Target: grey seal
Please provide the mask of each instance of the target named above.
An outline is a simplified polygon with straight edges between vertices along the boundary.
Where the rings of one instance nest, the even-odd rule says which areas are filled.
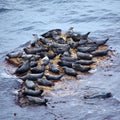
[[[65,67],[62,67],[64,71],[64,73],[71,76],[75,76],[76,78],[77,74],[77,73],[74,69],[70,68],[63,66]]]

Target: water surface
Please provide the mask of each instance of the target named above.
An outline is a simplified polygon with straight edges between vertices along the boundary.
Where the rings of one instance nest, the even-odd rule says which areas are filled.
[[[43,120],[41,119],[50,120],[61,120],[65,119],[70,120],[120,120],[120,101],[120,92],[119,87],[120,83],[119,76],[120,62],[118,61],[120,58],[120,8],[119,9],[120,1],[118,0],[111,0],[107,1],[103,0],[34,0],[36,1],[30,0],[0,0],[0,67],[0,117],[1,120],[34,120]],[[111,58],[112,62],[109,68],[102,67],[98,67],[96,73],[91,75],[85,76],[81,76],[81,79],[78,81],[71,81],[71,80],[56,84],[58,87],[54,90],[50,92],[51,100],[47,107],[33,106],[29,106],[22,108],[17,105],[15,101],[16,97],[11,92],[19,88],[19,84],[14,76],[9,75],[5,70],[3,66],[3,62],[5,54],[13,50],[23,44],[32,39],[32,34],[34,33],[41,34],[51,29],[60,28],[65,31],[73,25],[75,31],[82,33],[91,32],[90,37],[97,40],[104,39],[109,37],[108,45],[112,47],[118,54]],[[83,101],[83,95],[88,93],[95,92],[103,92],[109,91],[113,93],[114,97],[106,100],[101,100]],[[107,75],[112,73],[112,76]],[[13,114],[16,113],[16,116]]]

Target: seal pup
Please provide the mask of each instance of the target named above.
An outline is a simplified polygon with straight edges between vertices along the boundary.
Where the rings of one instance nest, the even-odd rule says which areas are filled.
[[[46,79],[49,80],[60,80],[64,75],[65,74],[58,75],[46,74],[45,75]]]
[[[29,104],[34,104],[41,105],[45,105],[46,106],[48,101],[49,100],[45,99],[42,98],[29,96],[27,95],[28,100]]]
[[[54,83],[44,78],[40,78],[42,79],[38,79],[37,82],[39,85],[47,86],[51,87],[54,86]]]
[[[54,62],[49,62],[49,71],[50,71],[54,73],[59,74],[60,72],[57,66],[52,63]]]
[[[64,67],[61,68],[63,69],[65,74],[72,76],[75,76],[76,78],[77,74],[77,73],[74,69],[70,68],[64,66]]]

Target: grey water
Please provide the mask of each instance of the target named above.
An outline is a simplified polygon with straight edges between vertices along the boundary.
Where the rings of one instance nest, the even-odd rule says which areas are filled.
[[[65,119],[70,120],[120,120],[120,91],[119,87],[120,83],[119,77],[120,73],[120,61],[119,63],[120,57],[120,0],[0,0],[0,120],[43,120],[41,119],[49,120],[61,120]],[[71,26],[74,27],[74,31],[82,33],[91,32],[90,37],[96,39],[96,40],[105,39],[109,37],[110,39],[107,44],[114,50],[116,50],[117,54],[118,55],[113,57],[113,63],[117,65],[107,69],[107,73],[113,74],[110,76],[106,76],[104,75],[106,71],[102,68],[93,75],[90,75],[89,78],[83,77],[83,80],[72,84],[76,85],[75,86],[74,90],[71,88],[75,94],[71,94],[67,95],[66,91],[63,90],[57,93],[55,98],[53,97],[52,103],[48,107],[40,106],[29,106],[21,108],[21,107],[17,105],[15,101],[16,97],[11,92],[18,88],[19,84],[16,79],[16,78],[6,73],[3,63],[6,53],[11,51],[23,44],[33,39],[32,36],[33,33],[37,33],[39,35],[47,31],[55,28],[59,28],[65,31]],[[99,91],[98,86],[100,90],[104,90],[109,91],[113,93],[113,97],[108,100],[84,101],[81,99],[83,94],[87,91],[91,91],[95,88],[94,90]],[[63,96],[58,94],[63,94]],[[67,85],[70,83],[66,83]],[[13,114],[16,113],[16,115]]]

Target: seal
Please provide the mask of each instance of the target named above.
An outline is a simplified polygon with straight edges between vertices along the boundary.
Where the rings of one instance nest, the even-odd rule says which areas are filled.
[[[50,50],[46,47],[42,46],[41,47],[32,49],[23,48],[25,49],[23,49],[26,54],[34,54],[39,53],[43,51],[47,51]]]
[[[33,81],[27,80],[26,79],[25,84],[28,89],[33,89],[34,91],[35,87],[35,83]]]
[[[93,55],[86,53],[81,52],[77,52],[77,55],[78,59],[91,60],[93,57]]]
[[[73,63],[72,65],[73,69],[78,70],[76,71],[87,72],[91,69],[91,67],[87,66],[81,66],[83,65]]]
[[[52,54],[48,53],[47,55],[49,59],[51,59],[55,58],[57,54],[55,53]]]
[[[37,54],[33,55],[31,59],[30,60],[32,61],[36,61],[40,59],[40,55],[35,55]],[[29,53],[28,55],[30,55]]]
[[[99,46],[106,44],[106,42],[110,39],[108,38],[104,40],[94,41],[93,42],[95,43]]]
[[[73,57],[75,58],[64,56],[61,55],[60,58],[62,61],[72,62],[76,62],[75,61],[79,59],[77,58]]]
[[[31,71],[31,73],[41,73],[45,71],[45,66],[43,65],[42,64],[40,68],[36,67],[30,69]]]
[[[6,56],[8,56],[10,58],[14,58],[21,57],[23,53],[24,52],[21,51],[17,52],[12,52],[7,54]]]
[[[55,39],[57,43],[62,44],[66,44],[66,41],[62,38],[60,36],[59,40],[58,38],[53,38]]]
[[[52,48],[53,52],[57,54],[57,55],[62,54],[66,51],[69,51],[70,47],[60,47],[58,48]]]
[[[28,72],[29,69],[30,71],[30,61],[26,61],[25,63],[21,63],[23,64],[21,65],[15,70],[15,74],[22,74]]]
[[[95,63],[95,61],[89,60],[79,60],[73,63],[77,64],[86,65],[90,65],[94,63]]]
[[[88,39],[88,35],[91,33],[89,31],[88,33],[81,35],[81,39],[86,40]]]
[[[53,62],[50,62],[49,65],[49,71],[53,72],[54,73],[59,74],[60,72],[57,66],[54,65]]]
[[[84,45],[87,44],[88,40],[86,39],[82,39],[78,42],[78,46]]]
[[[67,39],[67,44],[70,45],[71,48],[76,49],[74,48],[78,47],[79,43],[77,42],[75,42],[71,40],[68,41]]]
[[[42,59],[41,64],[42,65],[46,66],[49,62],[51,60],[47,57],[49,56],[46,56]]]
[[[54,81],[58,80],[57,81],[61,79],[64,75],[65,74],[58,75],[46,74],[45,75],[46,79],[49,80],[56,80]]]
[[[64,71],[64,73],[71,76],[75,76],[76,78],[77,74],[77,73],[74,69],[70,68],[63,66],[65,67],[62,67]]]
[[[66,34],[66,38],[68,38],[72,37],[74,33],[73,28],[74,27],[70,27],[66,33],[64,34]]]
[[[34,56],[31,54],[24,54],[20,57],[24,60],[29,60]]]
[[[33,40],[31,40],[31,43],[30,43],[32,47],[39,47],[37,43],[37,42],[39,39],[37,34],[32,34],[33,36]]]
[[[80,52],[81,52],[88,53],[86,52],[90,53],[96,50],[98,48],[96,47],[77,47],[77,51]]]
[[[47,38],[40,38],[40,42],[45,45],[52,44],[52,40],[51,40]]]
[[[42,98],[29,96],[27,95],[28,100],[29,104],[33,104],[44,105],[46,106],[48,101],[49,100],[45,99]]]
[[[54,83],[44,78],[39,79],[37,81],[38,85],[49,86],[50,87],[54,86]]]
[[[91,53],[94,57],[97,56],[103,56],[107,55],[109,50],[107,49],[103,49],[105,50],[97,50]]]
[[[54,42],[51,44],[49,44],[49,47],[52,48],[67,48],[65,49],[69,48],[69,45],[67,44],[61,44]]]
[[[52,30],[51,30],[41,35],[43,37],[48,38],[52,38],[53,37],[53,33],[54,31],[57,32],[57,35],[61,35],[61,31],[63,30],[59,29],[54,29]]]
[[[30,65],[31,69],[33,67],[35,67],[39,64],[35,61],[30,61]]]
[[[81,35],[79,34],[75,35],[73,35],[72,38],[74,42],[79,42],[81,39]]]
[[[66,43],[64,39],[60,36],[58,35],[56,31],[53,31],[52,37],[54,41],[60,44],[65,44]]]
[[[43,92],[43,90],[36,90],[26,89],[22,91],[22,93],[25,97],[27,95],[34,96],[41,96],[41,95]]]
[[[84,99],[95,99],[96,98],[100,99],[104,99],[112,97],[112,93],[108,92],[109,93],[105,93],[96,95],[90,95],[92,96],[88,95],[84,96]]]
[[[70,57],[71,56],[71,52],[69,51],[65,51],[63,54],[63,56]]]
[[[19,78],[22,79],[24,81],[28,79],[29,80],[36,81],[38,79],[43,77],[44,73],[39,73],[41,74],[28,74],[21,77]]]
[[[72,62],[68,62],[64,60],[60,60],[56,63],[60,66],[68,66],[66,67],[72,68]]]
[[[36,54],[40,56],[40,58],[43,58],[48,55],[45,55],[48,53],[45,52],[41,52]]]

